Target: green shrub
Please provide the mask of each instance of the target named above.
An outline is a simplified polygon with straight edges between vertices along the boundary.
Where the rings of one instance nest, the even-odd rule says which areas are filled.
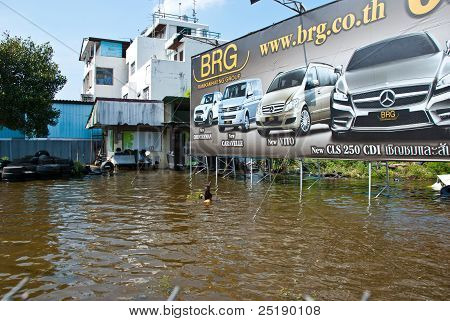
[[[82,177],[84,174],[84,170],[85,166],[80,162],[79,161],[75,161],[74,164],[72,171],[73,176],[78,177]]]

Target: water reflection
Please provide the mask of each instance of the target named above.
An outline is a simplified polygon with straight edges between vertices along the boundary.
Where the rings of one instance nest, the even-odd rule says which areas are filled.
[[[368,214],[367,209],[367,188],[364,181],[319,181],[311,189],[307,189],[314,181],[305,183],[303,196],[299,195],[299,184],[274,184],[268,192],[269,181],[250,187],[248,182],[219,179],[215,192],[218,198],[211,206],[204,206],[198,196],[205,184],[216,178],[197,175],[191,181],[187,175],[169,172],[131,173],[108,177],[98,177],[75,181],[56,181],[9,184],[0,184],[0,293],[4,293],[26,275],[33,281],[27,286],[33,300],[47,300],[164,299],[174,284],[182,286],[181,300],[269,300],[296,299],[305,293],[317,299],[344,300],[358,300],[364,290],[372,290],[374,300],[447,300],[450,287],[448,273],[449,227],[448,200],[439,199],[422,183],[412,185],[398,184],[392,187],[390,197],[383,196],[373,200]]]

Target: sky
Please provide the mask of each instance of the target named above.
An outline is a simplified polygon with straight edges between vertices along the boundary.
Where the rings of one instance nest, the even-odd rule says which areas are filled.
[[[29,37],[37,43],[50,43],[55,51],[54,61],[58,64],[62,72],[68,79],[66,86],[57,95],[56,99],[80,100],[82,83],[83,63],[78,61],[83,37],[96,37],[121,40],[133,39],[148,26],[152,24],[152,13],[159,8],[167,13],[184,14],[192,15],[193,0],[68,0],[0,0],[0,34],[7,32],[13,36]],[[295,15],[294,12],[276,3],[272,0],[263,0],[252,6],[249,0],[196,0],[197,17],[200,23],[209,25],[211,31],[220,32],[223,39],[232,40],[254,31]],[[304,0],[303,4],[308,10],[329,2],[332,0]]]

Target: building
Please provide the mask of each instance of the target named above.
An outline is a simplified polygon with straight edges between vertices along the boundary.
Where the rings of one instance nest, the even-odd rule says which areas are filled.
[[[159,114],[155,116],[159,123],[147,119],[137,120],[137,124],[152,123],[151,130],[147,131],[150,136],[145,139],[151,140],[155,129],[161,134],[161,144],[160,161],[161,167],[184,168],[189,150],[189,102],[191,82],[191,57],[226,42],[219,39],[221,34],[210,31],[207,25],[200,24],[195,17],[180,16],[156,12],[153,16],[152,25],[130,42],[95,38],[87,38],[83,40],[80,59],[85,65],[82,95],[83,99],[95,101],[97,106],[113,106],[127,111],[130,104],[137,104],[136,99],[149,103],[159,101],[164,105]],[[123,125],[114,125],[113,128],[98,125],[87,127],[92,128],[100,127],[105,129],[105,147],[112,141],[120,142],[117,135],[131,128],[122,129]],[[106,103],[104,99],[113,99],[115,103]],[[125,146],[113,145],[122,151]],[[108,135],[116,135],[116,141]],[[106,149],[103,154],[109,154]]]
[[[95,97],[122,98],[121,89],[128,81],[128,70],[126,64],[126,50],[130,47],[130,42],[96,38],[87,38],[83,40],[80,56],[79,60],[85,62],[83,78],[82,100],[87,101],[93,101]]]
[[[12,160],[35,154],[37,151],[46,150],[53,156],[69,159],[77,160],[83,163],[92,163],[102,146],[102,133],[101,129],[89,130],[85,128],[94,103],[75,101],[53,101],[53,107],[61,112],[56,126],[48,126],[49,132],[48,137],[29,138],[19,131],[13,131],[6,128],[0,129],[0,157],[7,157]]]

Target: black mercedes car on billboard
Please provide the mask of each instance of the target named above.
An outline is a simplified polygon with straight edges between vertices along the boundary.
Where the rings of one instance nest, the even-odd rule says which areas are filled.
[[[378,42],[359,49],[354,53],[343,76],[338,81],[332,98],[331,121],[331,128],[334,136],[351,132],[389,132],[413,130],[438,126],[446,129],[450,124],[450,42],[447,42],[447,47],[444,51],[435,39],[429,34],[424,32],[404,35]]]

